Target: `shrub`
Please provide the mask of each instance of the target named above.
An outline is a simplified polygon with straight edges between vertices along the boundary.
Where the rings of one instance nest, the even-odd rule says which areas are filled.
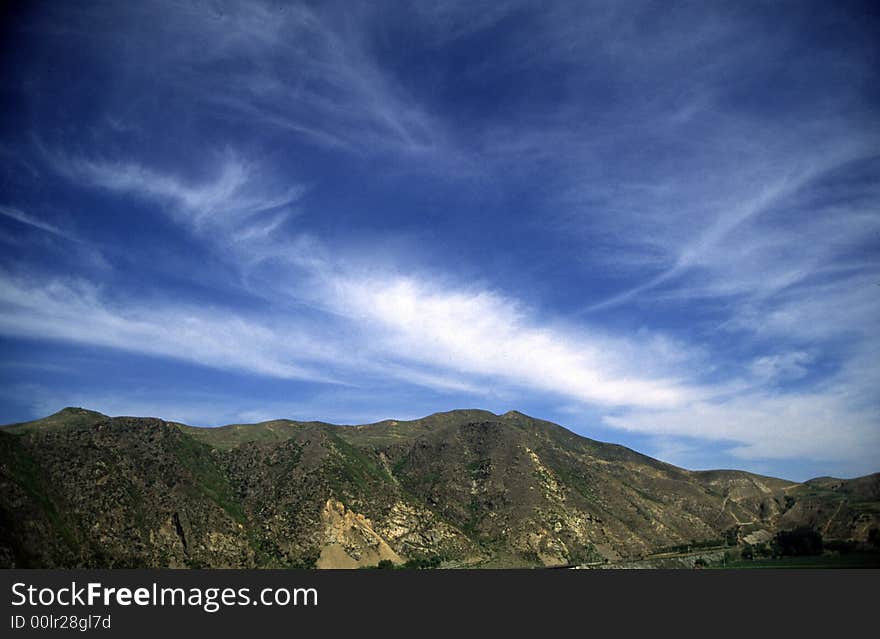
[[[876,528],[873,528],[869,531],[867,539],[868,543],[874,546],[875,548],[880,549],[880,529]]]
[[[799,556],[818,555],[822,553],[823,549],[823,542],[821,534],[816,530],[810,527],[804,526],[788,531],[782,531],[777,534],[775,538],[775,544],[777,552],[781,555],[786,556]]]
[[[403,568],[412,569],[430,569],[439,567],[442,559],[437,555],[427,558],[409,559],[403,566]]]

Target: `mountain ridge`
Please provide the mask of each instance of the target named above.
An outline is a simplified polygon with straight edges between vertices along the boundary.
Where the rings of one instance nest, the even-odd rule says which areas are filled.
[[[645,556],[669,547],[743,543],[802,525],[818,529],[828,539],[865,541],[880,525],[880,474],[853,479],[817,478],[801,483],[734,470],[691,471],[657,460],[620,445],[591,440],[555,424],[512,411],[499,415],[478,409],[457,409],[416,419],[347,426],[280,419],[218,427],[196,427],[155,418],[111,417],[82,408],[68,407],[46,418],[0,427],[0,565],[126,567],[363,567],[380,561],[453,566],[547,566],[616,561]]]

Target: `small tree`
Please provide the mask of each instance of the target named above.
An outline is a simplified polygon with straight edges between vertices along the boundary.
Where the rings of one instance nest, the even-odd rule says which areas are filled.
[[[880,549],[880,529],[876,528],[873,528],[869,531],[867,539],[868,543],[875,547],[875,548]]]
[[[739,536],[737,527],[731,527],[725,531],[725,543],[730,546],[735,546],[739,541]]]
[[[820,532],[808,526],[804,526],[788,531],[781,531],[776,535],[775,542],[776,549],[780,555],[799,556],[818,555],[822,553],[823,549],[823,540]]]

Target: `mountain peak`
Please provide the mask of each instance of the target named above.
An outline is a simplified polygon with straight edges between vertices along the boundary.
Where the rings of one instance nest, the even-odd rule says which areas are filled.
[[[59,417],[107,417],[104,414],[80,407],[70,406],[66,406],[48,418]]]
[[[104,420],[109,418],[104,414],[79,407],[68,406],[49,416],[32,421],[6,425],[2,427],[10,432],[20,432],[35,429],[55,428],[59,427],[79,425]]]

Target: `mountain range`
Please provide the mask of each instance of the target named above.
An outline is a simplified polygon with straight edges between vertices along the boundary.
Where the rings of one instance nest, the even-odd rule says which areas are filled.
[[[0,427],[0,567],[122,567],[348,568],[387,565],[458,567],[539,567],[610,564],[648,557],[673,549],[739,546],[771,539],[777,532],[809,526],[828,540],[860,542],[876,538],[880,523],[880,473],[850,480],[823,477],[800,483],[734,470],[690,471],[659,461],[622,446],[590,440],[560,426],[513,411],[500,415],[481,410],[456,410],[409,421],[388,421],[358,426],[284,420],[203,428],[152,418],[112,417],[80,408],[66,408],[44,419]]]

